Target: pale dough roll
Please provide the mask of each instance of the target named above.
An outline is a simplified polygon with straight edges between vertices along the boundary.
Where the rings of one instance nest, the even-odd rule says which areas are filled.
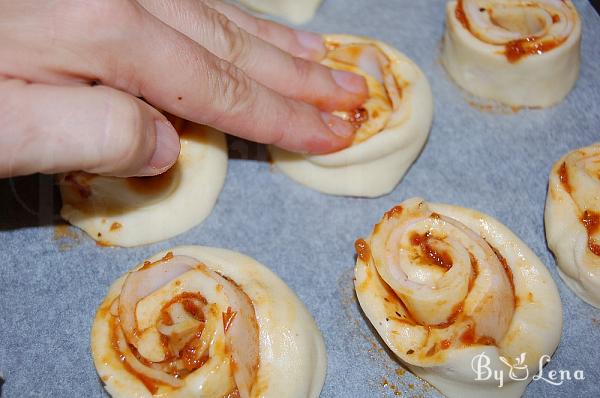
[[[82,229],[100,244],[130,247],[168,239],[186,231],[199,224],[210,214],[224,183],[227,167],[227,146],[224,134],[208,127],[186,122],[175,123],[180,133],[181,147],[180,155],[175,165],[167,172],[159,176],[139,178],[121,178],[97,176],[81,172],[69,173],[60,177],[60,188],[63,201],[61,216],[72,224]]]
[[[303,24],[309,22],[314,16],[322,0],[240,0],[240,3],[256,11],[284,18],[295,24]]]
[[[570,0],[458,0],[447,3],[446,30],[443,43],[442,58],[443,65],[456,83],[467,91],[477,96],[497,101],[510,106],[546,107],[557,103],[565,97],[575,84],[579,74],[580,56],[581,23],[575,7]]]
[[[293,292],[276,275],[251,258],[228,250],[196,246],[185,246],[162,252],[152,257],[115,282],[98,310],[91,330],[91,350],[98,373],[108,392],[115,398],[140,397],[249,398],[315,398],[319,396],[326,372],[326,353],[322,337],[308,311]]]
[[[429,203],[414,197],[387,211],[366,240],[360,239],[356,241],[357,259],[355,271],[355,289],[362,309],[389,348],[416,374],[432,384],[449,397],[520,397],[532,376],[538,372],[540,359],[544,355],[552,356],[559,342],[562,328],[562,308],[557,289],[548,271],[533,252],[505,226],[491,217],[473,210],[450,205]],[[503,388],[498,388],[498,379],[476,381],[477,375],[472,367],[482,353],[487,357],[489,370],[504,370]],[[511,373],[522,382],[510,379]]]
[[[293,153],[271,146],[269,149],[275,166],[297,182],[321,192],[336,195],[375,197],[386,194],[393,190],[422,149],[430,130],[433,112],[432,95],[428,81],[418,66],[397,50],[379,41],[348,35],[325,35],[329,53],[322,63],[333,68],[346,70],[363,75],[367,81],[370,96],[362,107],[352,112],[334,112],[339,116],[357,125],[358,129],[352,146],[331,154],[310,156]]]
[[[600,142],[596,144],[570,152],[555,163],[550,173],[548,193],[545,212],[545,223],[548,246],[555,255],[559,269],[559,273],[567,285],[583,300],[600,309]]]

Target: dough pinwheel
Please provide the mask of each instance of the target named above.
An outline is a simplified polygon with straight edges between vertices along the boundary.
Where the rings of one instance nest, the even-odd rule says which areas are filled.
[[[240,0],[241,3],[257,11],[285,18],[295,24],[303,24],[309,22],[314,16],[321,3],[321,0],[304,0],[300,1],[294,0]]]
[[[501,223],[482,213],[455,206],[428,203],[418,197],[406,201],[388,211],[374,228],[369,238],[356,240],[357,262],[355,270],[355,287],[361,307],[386,344],[414,373],[428,381],[449,397],[480,396],[519,397],[536,371],[543,355],[552,356],[559,342],[562,326],[562,311],[557,289],[548,271],[531,250]],[[478,380],[475,366],[478,362],[491,370],[503,371],[502,388],[498,388],[499,381],[492,378]]]
[[[422,71],[407,57],[388,45],[374,40],[346,35],[325,35],[328,53],[322,63],[330,67],[353,72],[364,76],[368,84],[369,97],[362,107],[351,112],[335,112],[334,114],[352,122],[358,127],[354,142],[350,147],[331,154],[312,156],[291,153],[275,147],[269,147],[275,166],[296,181],[311,188],[328,194],[369,197],[376,197],[390,192],[398,183],[419,153],[427,138],[432,120],[433,107],[430,86]]]
[[[175,165],[167,172],[156,177],[128,178],[104,177],[81,172],[69,173],[60,177],[60,186],[63,203],[61,214],[67,221],[83,230],[102,245],[133,246],[146,244],[170,238],[183,232],[199,224],[210,214],[224,183],[227,167],[227,145],[223,133],[207,127],[176,119],[174,125],[180,133],[181,149],[180,155]]]
[[[546,204],[545,217],[546,234],[548,245],[555,255],[559,268],[559,273],[567,285],[582,299],[594,306],[600,308],[600,142],[590,146],[576,150],[565,155],[554,165],[550,173],[548,195]]]
[[[265,397],[315,398],[319,395],[324,381],[326,360],[323,340],[311,316],[292,291],[274,274],[251,258],[227,250],[195,246],[188,246],[157,254],[115,282],[98,311],[91,331],[91,350],[97,370],[108,392],[115,398],[142,397],[246,398]]]
[[[447,6],[446,27],[442,55],[442,61],[450,75],[459,86],[475,95],[512,106],[546,107],[557,103],[565,97],[575,84],[579,74],[580,56],[581,23],[576,9],[570,0],[460,0],[449,2]]]

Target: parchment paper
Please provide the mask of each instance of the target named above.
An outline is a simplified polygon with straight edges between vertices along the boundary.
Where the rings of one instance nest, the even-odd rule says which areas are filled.
[[[308,30],[365,35],[380,39],[401,50],[420,65],[431,82],[435,100],[435,116],[431,136],[422,153],[398,187],[390,195],[373,200],[327,196],[297,185],[281,173],[274,172],[266,160],[264,147],[235,140],[230,142],[231,159],[225,187],[212,214],[202,225],[169,241],[133,249],[102,248],[73,228],[57,227],[59,202],[51,178],[40,176],[0,181],[0,372],[6,381],[2,389],[2,397],[106,397],[94,368],[89,350],[89,333],[94,314],[111,283],[135,264],[158,251],[177,245],[196,244],[222,247],[246,253],[273,269],[303,299],[324,334],[328,352],[328,373],[321,397],[349,397],[440,396],[439,392],[404,370],[388,351],[360,311],[353,293],[354,239],[367,235],[384,211],[410,196],[421,196],[429,200],[471,207],[497,217],[523,239],[549,268],[560,290],[565,320],[561,344],[545,372],[553,369],[584,370],[585,381],[570,380],[557,387],[540,380],[529,384],[527,397],[600,396],[600,312],[577,298],[558,277],[552,255],[546,246],[542,221],[550,166],[565,152],[600,140],[600,19],[590,4],[583,0],[575,1],[584,23],[581,76],[574,91],[560,105],[544,110],[525,110],[515,113],[485,112],[467,103],[472,100],[452,83],[439,63],[439,44],[443,33],[445,0],[326,0]]]

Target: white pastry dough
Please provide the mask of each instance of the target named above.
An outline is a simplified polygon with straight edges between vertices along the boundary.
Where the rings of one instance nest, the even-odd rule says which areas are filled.
[[[355,289],[362,309],[389,348],[417,375],[428,381],[449,397],[520,397],[534,373],[538,373],[540,358],[544,355],[552,355],[558,345],[562,328],[562,309],[557,289],[548,271],[532,251],[506,227],[491,217],[473,210],[442,204],[431,204],[414,197],[386,212],[367,240],[360,239],[355,243],[358,255],[355,271]],[[494,379],[476,381],[477,375],[474,370],[482,353],[489,359],[489,369],[503,371],[503,387],[498,389],[499,381]],[[511,370],[514,376],[525,379],[520,381],[511,380]],[[504,365],[505,361],[515,366],[511,369]]]
[[[82,229],[100,244],[131,247],[167,239],[184,232],[200,223],[210,214],[224,183],[227,167],[227,147],[224,134],[207,127],[185,122],[180,131],[181,151],[177,162],[169,171],[156,177],[130,178],[105,177],[79,172],[66,174],[60,177],[60,187],[63,200],[62,217],[74,225]]]
[[[329,52],[323,63],[328,66],[361,74],[366,78],[369,90],[369,98],[362,107],[353,112],[336,112],[337,115],[360,125],[352,146],[331,154],[310,156],[288,152],[273,146],[269,148],[275,166],[296,181],[321,192],[336,195],[375,197],[386,194],[393,190],[420,152],[427,138],[432,121],[433,107],[430,86],[422,71],[406,56],[386,44],[370,39],[346,35],[325,35]]]
[[[260,12],[284,18],[295,24],[303,24],[309,22],[314,16],[321,3],[321,0],[240,0],[240,2],[250,8]]]
[[[273,273],[251,258],[228,250],[195,246],[185,246],[157,254],[114,283],[96,315],[91,332],[91,350],[98,373],[108,392],[115,398],[185,397],[204,398],[238,397],[243,398],[315,398],[319,396],[326,372],[326,354],[323,339],[311,316],[295,294]]]
[[[567,285],[583,300],[600,309],[600,142],[596,144],[568,153],[555,163],[550,173],[548,193],[545,212],[545,223],[548,246],[555,255],[559,269],[559,273]]]
[[[447,3],[446,31],[443,44],[442,61],[446,69],[457,84],[470,93],[511,106],[546,107],[557,103],[565,97],[575,84],[579,74],[581,25],[576,9],[570,0],[458,0]]]

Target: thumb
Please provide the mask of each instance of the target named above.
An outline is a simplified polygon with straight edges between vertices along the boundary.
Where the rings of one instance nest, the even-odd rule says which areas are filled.
[[[37,172],[54,173],[78,170],[107,175],[122,176],[146,176],[155,175],[165,171],[173,165],[178,157],[180,146],[177,132],[162,114],[141,100],[120,91],[101,86],[85,86],[65,87],[40,84],[29,84],[20,80],[5,80],[0,83],[0,96],[4,99],[0,105],[0,147],[6,150],[0,161],[0,177],[18,176]]]

